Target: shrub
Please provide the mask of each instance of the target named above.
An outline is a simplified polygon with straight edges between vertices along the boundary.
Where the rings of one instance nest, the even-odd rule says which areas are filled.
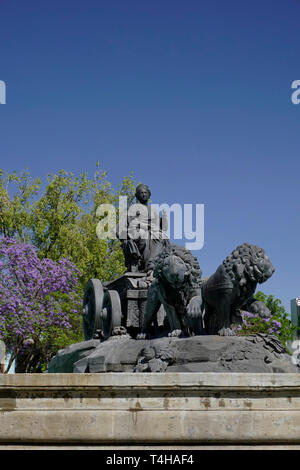
[[[272,315],[268,318],[262,318],[255,314],[245,311],[241,311],[241,324],[234,327],[237,334],[242,336],[260,333],[277,336],[284,345],[287,345],[287,342],[294,339],[296,332],[296,327],[291,322],[280,300],[275,298],[273,295],[267,295],[259,291],[254,296],[256,300],[263,302],[269,309]]]

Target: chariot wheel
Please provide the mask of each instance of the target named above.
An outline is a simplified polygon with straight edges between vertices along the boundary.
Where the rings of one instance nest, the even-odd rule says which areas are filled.
[[[102,330],[103,338],[106,339],[111,335],[115,327],[121,326],[121,319],[122,315],[120,298],[118,292],[114,290],[107,290],[104,295],[102,307],[101,317],[102,323]]]
[[[85,340],[89,340],[95,338],[100,338],[100,334],[102,327],[101,316],[102,306],[104,295],[104,290],[101,281],[97,279],[90,279],[87,283],[85,288],[83,302],[83,327]]]

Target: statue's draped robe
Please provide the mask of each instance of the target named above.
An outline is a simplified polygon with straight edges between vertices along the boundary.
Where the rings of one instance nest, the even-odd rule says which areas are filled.
[[[139,260],[144,270],[148,271],[153,269],[153,261],[165,245],[166,246],[169,242],[168,237],[161,227],[161,220],[155,208],[150,205],[145,205],[137,202],[128,208],[127,225],[127,240],[121,235],[125,255],[125,259],[127,267],[131,266],[133,260]]]

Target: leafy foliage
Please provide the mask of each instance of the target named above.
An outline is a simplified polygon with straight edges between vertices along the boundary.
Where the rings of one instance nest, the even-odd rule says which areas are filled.
[[[41,368],[41,356],[43,364],[47,362],[50,355],[72,343],[84,340],[81,324],[81,310],[78,306],[82,301],[84,286],[89,278],[98,278],[104,281],[113,279],[126,271],[121,243],[116,239],[110,240],[100,240],[96,234],[96,227],[99,220],[96,214],[97,208],[100,204],[112,204],[117,208],[120,195],[127,196],[129,205],[134,201],[135,186],[132,175],[125,177],[115,190],[107,179],[107,173],[99,171],[99,163],[92,179],[86,173],[76,176],[72,173],[61,170],[57,174],[49,175],[45,184],[38,178],[33,179],[27,170],[20,175],[15,172],[9,174],[0,169],[0,236],[34,246],[36,254],[41,262],[70,263],[77,269],[78,282],[72,284],[72,290],[65,292],[63,290],[51,291],[51,303],[56,299],[56,310],[64,311],[72,327],[58,328],[54,335],[55,324],[51,324],[51,329],[44,318],[40,327],[38,336],[44,340],[38,344],[35,340],[36,355],[29,361],[24,351],[24,345],[19,347],[27,333],[23,331],[19,333],[15,319],[12,323],[9,336],[7,329],[12,310],[6,310],[5,337],[6,347],[15,350],[21,364],[26,365],[26,371]],[[51,304],[45,305],[44,317]],[[38,310],[33,308],[33,312],[38,315]],[[43,319],[40,314],[37,322]]]
[[[107,180],[107,173],[97,170],[93,179],[89,179],[86,173],[82,174],[78,177],[72,173],[62,170],[57,174],[48,176],[47,183],[43,191],[41,187],[41,181],[37,179],[33,180],[27,171],[20,176],[15,173],[6,174],[0,169],[0,235],[16,238],[24,242],[30,242],[36,247],[40,258],[46,257],[56,261],[63,257],[70,259],[77,266],[81,273],[81,285],[85,283],[88,278],[95,277],[105,280],[111,279],[124,272],[125,267],[122,249],[118,240],[99,240],[96,235],[96,226],[98,222],[96,214],[97,207],[101,204],[114,204],[117,208],[119,195],[127,195],[129,204],[133,202],[135,185],[131,176],[125,177],[116,190],[112,189],[111,184]]]
[[[271,313],[271,318],[261,318],[257,315],[247,312],[241,312],[242,318],[242,324],[235,328],[238,335],[245,335],[263,333],[277,336],[284,345],[295,337],[296,327],[291,322],[280,300],[275,298],[273,295],[267,295],[260,291],[258,291],[254,297],[264,303],[269,309]]]

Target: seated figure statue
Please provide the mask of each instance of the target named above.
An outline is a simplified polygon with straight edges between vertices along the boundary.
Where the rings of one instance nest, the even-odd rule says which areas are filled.
[[[124,254],[126,267],[128,272],[143,272],[150,273],[154,266],[153,261],[163,248],[169,245],[169,240],[165,232],[167,228],[167,220],[165,210],[161,218],[152,206],[148,204],[151,194],[149,187],[144,184],[139,184],[136,189],[136,195],[137,203],[132,205],[128,208],[127,219],[126,233],[120,232],[118,227],[118,236],[121,241]]]

